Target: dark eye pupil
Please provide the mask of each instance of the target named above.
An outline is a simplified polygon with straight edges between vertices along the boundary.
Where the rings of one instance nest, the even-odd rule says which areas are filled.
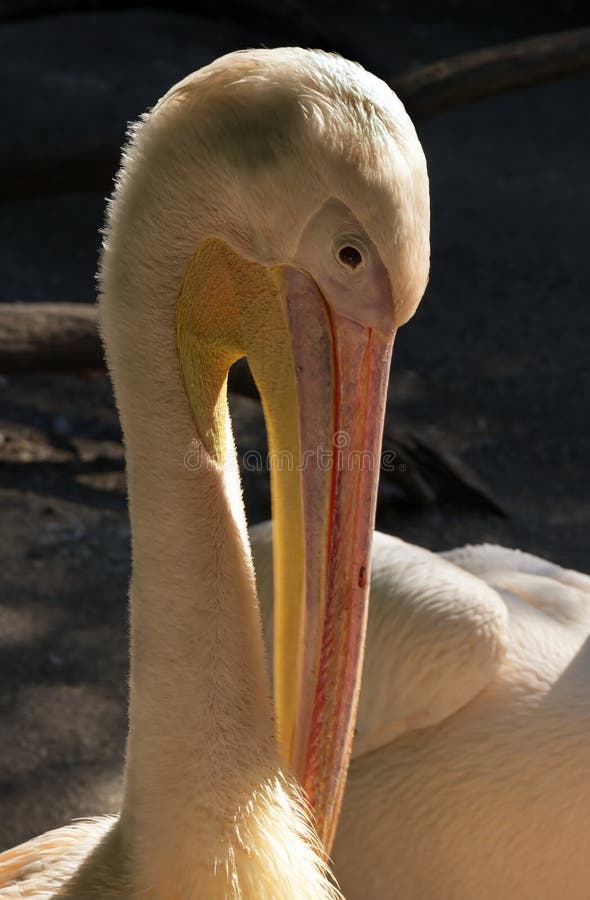
[[[362,257],[360,252],[355,247],[347,245],[340,249],[338,255],[341,262],[345,265],[355,270],[362,262]]]

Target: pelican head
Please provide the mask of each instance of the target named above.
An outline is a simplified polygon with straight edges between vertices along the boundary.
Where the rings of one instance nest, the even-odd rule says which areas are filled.
[[[277,730],[286,760],[300,778],[314,808],[319,833],[327,849],[331,844],[346,776],[361,670],[381,439],[391,352],[396,329],[413,315],[426,286],[429,262],[429,198],[425,159],[411,120],[387,85],[357,65],[332,54],[291,48],[233,53],[196,72],[170,90],[136,130],[124,169],[125,203],[114,204],[110,235],[116,237],[117,252],[109,255],[103,283],[115,277],[150,321],[159,320],[161,331],[141,327],[137,313],[125,340],[107,342],[112,369],[130,339],[143,347],[134,357],[138,379],[166,352],[168,333],[174,336],[175,357],[194,420],[195,439],[203,466],[229,471],[236,464],[226,401],[227,372],[235,360],[246,355],[261,395],[269,439],[275,547],[275,619],[274,686]],[[245,535],[239,499],[231,502],[237,528]],[[130,261],[141,259],[141,284]],[[146,159],[141,178],[134,181],[134,170]],[[108,331],[109,308],[101,313]]]

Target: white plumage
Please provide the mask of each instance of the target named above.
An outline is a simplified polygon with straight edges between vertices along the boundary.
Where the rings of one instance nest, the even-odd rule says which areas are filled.
[[[590,578],[529,554],[492,545],[469,546],[438,555],[377,532],[374,537],[369,622],[356,738],[343,811],[333,851],[336,876],[348,900],[497,900],[588,900],[590,879],[587,847],[590,817]],[[270,633],[270,544],[273,536],[268,522],[251,530],[267,638]]]

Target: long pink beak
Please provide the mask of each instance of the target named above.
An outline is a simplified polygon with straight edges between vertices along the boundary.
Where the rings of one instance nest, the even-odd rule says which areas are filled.
[[[275,692],[280,731],[291,766],[300,779],[313,808],[318,832],[328,854],[332,843],[340,811],[350,756],[359,694],[368,607],[371,551],[380,463],[381,443],[394,329],[388,333],[363,325],[334,311],[312,280],[300,270],[290,269],[285,272],[286,315],[291,336],[299,417],[304,564],[303,600],[298,611],[299,663],[296,672],[285,670],[285,659],[275,657]]]

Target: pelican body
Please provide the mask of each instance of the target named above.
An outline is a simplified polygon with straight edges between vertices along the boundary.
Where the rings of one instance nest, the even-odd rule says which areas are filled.
[[[526,553],[491,545],[469,546],[437,555],[388,535],[374,533],[370,604],[362,686],[349,778],[333,851],[334,871],[347,900],[379,900],[390,897],[405,900],[562,900],[586,900],[590,888],[587,837],[590,831],[590,578]],[[272,530],[269,522],[252,528],[252,544],[267,641],[272,641]]]
[[[429,260],[429,198],[425,160],[412,124],[391,89],[363,69],[334,55],[291,48],[242,52],[223,57],[173,87],[131,133],[108,216],[100,275],[100,322],[124,436],[132,539],[129,724],[122,807],[119,816],[61,828],[0,856],[0,899],[141,900],[337,898],[326,862],[340,811],[357,707],[366,623],[378,465],[354,465],[356,458],[378,460],[394,332],[414,313],[426,285]],[[245,354],[261,394],[272,456],[285,462],[271,471],[274,536],[274,712],[226,393],[228,369]],[[309,464],[317,447],[339,452],[330,468]]]

